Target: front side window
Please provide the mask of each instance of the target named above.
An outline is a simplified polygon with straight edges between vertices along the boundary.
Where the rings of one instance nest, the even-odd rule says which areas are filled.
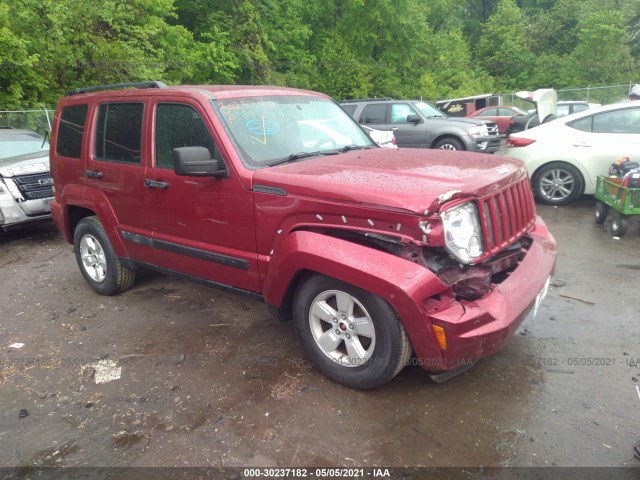
[[[95,159],[99,160],[140,164],[141,160],[142,127],[143,123],[144,103],[113,103],[100,105],[98,110],[94,148]]]
[[[161,168],[173,168],[172,151],[176,148],[194,146],[205,147],[210,151],[210,158],[222,159],[220,153],[201,115],[191,106],[184,104],[167,104],[158,104],[156,111],[155,124],[155,166]]]
[[[58,130],[56,145],[56,153],[60,156],[75,158],[80,158],[82,141],[86,117],[88,108],[86,104],[69,106],[62,109]]]
[[[270,96],[239,98],[212,102],[214,109],[245,166],[254,169],[277,163],[302,160],[318,156],[335,154],[342,150],[376,147],[362,129],[341,107],[331,100],[314,96],[294,95],[275,95]]]
[[[420,101],[421,102],[415,102],[414,105],[421,112],[423,116],[427,118],[436,117],[447,117],[447,115],[432,105],[428,103]]]
[[[391,123],[408,123],[407,118],[410,115],[414,115],[417,113],[407,104],[393,104],[391,107]]]
[[[486,108],[482,113],[483,116],[498,116],[498,109],[496,108]]]

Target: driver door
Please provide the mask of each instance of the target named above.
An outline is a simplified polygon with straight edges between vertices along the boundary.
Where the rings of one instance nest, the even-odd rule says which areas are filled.
[[[253,212],[253,196],[244,189],[230,163],[226,161],[230,173],[228,178],[177,176],[173,169],[172,152],[174,148],[189,146],[200,146],[208,149],[212,158],[224,159],[212,133],[213,129],[205,111],[195,102],[189,103],[182,99],[174,101],[165,101],[153,103],[153,159],[145,174],[145,201],[151,225],[156,265],[168,270],[235,287],[256,292],[260,291],[257,269],[257,260]]]

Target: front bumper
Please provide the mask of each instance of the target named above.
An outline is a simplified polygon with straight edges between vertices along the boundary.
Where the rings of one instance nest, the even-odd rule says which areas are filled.
[[[427,324],[443,328],[446,336],[446,349],[441,349],[441,360],[435,354],[430,358],[418,358],[419,364],[428,371],[443,371],[455,369],[497,352],[504,348],[518,327],[528,316],[533,317],[537,311],[542,295],[555,268],[556,258],[556,243],[539,216],[529,236],[533,241],[524,258],[508,278],[494,288],[488,295],[473,301],[451,299],[438,301],[430,299],[425,303],[424,308]]]
[[[469,150],[485,153],[494,153],[500,150],[501,146],[501,140],[499,135],[489,135],[491,136],[479,137],[474,137],[472,140],[472,148]]]
[[[33,200],[28,200],[20,203],[16,203],[11,195],[0,195],[0,229],[7,229],[19,225],[46,220],[51,218],[49,203],[53,198],[48,198]]]

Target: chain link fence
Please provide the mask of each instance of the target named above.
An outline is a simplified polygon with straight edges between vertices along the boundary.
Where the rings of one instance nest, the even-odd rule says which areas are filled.
[[[52,109],[43,108],[39,110],[26,110],[4,111],[0,111],[0,128],[9,128],[29,130],[34,131],[44,136],[50,133],[54,110]]]

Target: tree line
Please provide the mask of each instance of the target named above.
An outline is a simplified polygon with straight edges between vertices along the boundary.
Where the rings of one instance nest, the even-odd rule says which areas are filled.
[[[636,72],[640,53],[640,3],[613,0],[364,0],[4,0],[0,5],[0,110],[54,102],[66,90],[83,86],[159,79],[169,84],[262,84],[283,85],[322,91],[338,99],[380,96],[433,99],[551,87],[556,89],[640,82]]]

